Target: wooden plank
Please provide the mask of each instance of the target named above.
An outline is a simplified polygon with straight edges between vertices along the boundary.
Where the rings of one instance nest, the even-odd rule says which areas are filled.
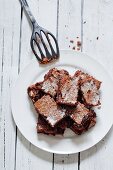
[[[65,4],[63,0],[59,0],[58,18],[58,37],[60,49],[73,49],[73,46],[77,51],[77,41],[80,40],[81,42],[81,1],[73,0],[65,0]],[[68,155],[59,155],[55,154],[54,157],[54,168],[55,170],[60,169],[69,170],[78,169],[78,154]]]
[[[16,170],[30,170],[28,169],[35,170],[37,167],[39,170],[44,169],[52,169],[52,154],[51,154],[47,152],[45,152],[39,149],[31,144],[23,137],[19,131],[18,132],[17,144],[17,148],[16,165]]]
[[[73,170],[78,169],[78,154],[65,155],[61,155],[55,154],[54,157],[54,169],[57,170]]]
[[[81,40],[81,1],[73,0],[65,0],[65,4],[63,0],[59,0],[59,12],[58,29],[58,36],[60,49],[73,49],[74,46],[76,51],[77,49],[77,41],[80,40]]]
[[[5,169],[12,170],[14,169],[15,161],[15,125],[13,121],[11,113],[10,100],[10,91],[16,77],[17,77],[18,71],[18,55],[19,47],[20,19],[20,15],[21,9],[20,11],[20,6],[18,6],[18,1],[12,0],[8,4],[6,0],[1,0],[0,5],[0,56],[0,105],[0,169]]]
[[[102,1],[94,0],[96,1],[86,0],[88,1],[84,1],[83,18],[83,52],[86,52],[100,62],[107,70],[111,75],[112,76],[113,69],[112,54],[112,48],[113,40],[112,36],[113,32],[112,27],[113,29],[113,17],[112,19],[113,11],[113,3],[112,1],[100,0]],[[102,141],[97,144],[97,145],[90,149],[81,153],[81,158],[80,169],[83,170],[89,170],[87,169],[96,170],[107,170],[111,170],[113,166],[112,156],[113,154],[112,142],[113,140],[113,127],[110,131]]]
[[[52,169],[52,166],[53,154],[48,153],[41,150],[35,147],[31,144],[23,137],[19,131],[18,130],[17,143],[16,163],[16,170],[28,170],[26,169],[36,170],[37,167],[39,170],[44,169]],[[46,28],[55,34],[56,34],[56,28],[57,8],[57,1],[47,0],[35,0],[33,1],[29,0],[28,2],[31,9],[32,12],[33,10],[33,13],[40,25]],[[30,47],[31,26],[28,22],[28,21],[24,12],[23,11],[22,24],[22,34],[21,38],[20,59],[20,71],[24,70],[23,69],[30,61],[34,56]]]

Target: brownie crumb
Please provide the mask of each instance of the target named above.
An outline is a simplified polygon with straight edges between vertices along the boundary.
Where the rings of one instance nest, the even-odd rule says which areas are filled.
[[[69,47],[70,49],[70,44]]]
[[[70,40],[70,43],[74,43],[74,41],[72,40]]]
[[[85,21],[82,23],[85,24],[87,22]]]
[[[80,37],[75,37],[78,39]]]
[[[81,46],[81,42],[79,41],[77,41],[77,46],[80,47]]]
[[[95,38],[98,40],[99,38],[100,37]]]
[[[75,47],[71,48],[74,50],[75,50]]]

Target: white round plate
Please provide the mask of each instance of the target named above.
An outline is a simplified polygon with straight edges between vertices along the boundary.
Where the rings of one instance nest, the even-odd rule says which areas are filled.
[[[18,127],[20,131],[25,137],[28,140],[33,144],[38,147],[49,152],[61,154],[68,154],[80,152],[89,148],[93,146],[99,142],[107,133],[110,129],[113,123],[113,103],[112,105],[113,99],[113,83],[110,77],[104,68],[96,61],[90,57],[85,54],[76,52],[74,51],[62,50],[60,54],[60,59],[56,62],[49,65],[42,66],[38,64],[36,59],[33,59],[29,65],[20,74],[16,83],[12,90],[11,102],[12,108],[12,112],[15,122]],[[96,125],[87,132],[79,136],[75,135],[70,129],[66,131],[64,136],[50,136],[41,134],[37,134],[36,130],[37,116],[32,104],[29,99],[27,93],[27,87],[32,84],[38,81],[42,81],[45,74],[50,69],[55,67],[61,69],[67,69],[72,75],[76,69],[80,69],[92,75],[99,80],[102,81],[101,92],[101,102],[102,104],[101,109],[97,109],[96,114],[97,112],[97,121]]]

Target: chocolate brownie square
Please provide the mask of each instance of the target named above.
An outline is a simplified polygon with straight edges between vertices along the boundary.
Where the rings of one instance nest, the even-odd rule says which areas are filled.
[[[81,87],[80,87],[83,97],[84,104],[85,103],[87,104],[85,105],[94,106],[100,105],[100,97],[99,93],[100,83],[99,81],[94,79],[95,78],[86,78],[85,80],[81,82]]]
[[[89,106],[95,106],[100,105],[99,89],[101,84],[102,83],[93,77],[79,70],[75,73],[75,77],[76,75],[79,79],[79,85],[82,96],[82,99],[84,103],[85,104]]]
[[[94,81],[97,89],[99,89],[101,85],[101,82],[93,77],[93,76],[90,75],[81,71],[82,70],[78,70],[76,71],[74,76],[79,78],[79,81],[80,85],[84,83],[83,82],[87,80],[88,79],[90,79]]]
[[[96,122],[96,113],[92,110],[90,110],[86,108],[85,107],[84,105],[79,103],[79,106],[80,107],[76,108],[76,112],[74,108],[72,115],[71,116],[71,117],[73,120],[74,121],[70,128],[75,134],[80,135],[92,127],[95,126]],[[83,111],[84,113],[84,114],[82,113]],[[74,116],[73,114],[74,112]]]
[[[96,117],[96,115],[94,111],[92,111],[85,107],[85,105],[80,103],[79,101],[77,105],[74,109],[73,107],[71,114],[69,115],[70,117],[74,122],[74,123],[71,128],[72,129],[74,129],[78,131],[79,134],[80,132],[80,134],[85,130],[87,130],[90,125],[91,122],[94,117]]]
[[[95,126],[96,122],[96,116],[94,119],[92,116],[91,121],[87,129],[81,124],[77,124],[75,121],[70,127],[70,128],[75,134],[80,135],[86,131],[94,126]]]
[[[59,70],[55,68],[51,69],[44,77],[44,80],[41,84],[40,82],[39,88],[46,93],[52,96],[52,97],[56,97],[55,96],[58,90],[59,79],[64,76],[69,76],[69,73],[67,71],[63,70]]]
[[[71,77],[73,78],[69,77],[65,77],[66,76],[62,77],[62,78],[59,83],[59,88],[57,96],[57,103],[62,104],[73,106],[75,106],[77,102],[78,94],[79,87],[78,85],[79,81],[77,80],[80,80],[76,77]]]
[[[34,104],[36,111],[45,118],[46,121],[53,127],[66,116],[66,109],[64,109],[58,106],[54,99],[48,95],[44,95],[43,97],[36,102]]]

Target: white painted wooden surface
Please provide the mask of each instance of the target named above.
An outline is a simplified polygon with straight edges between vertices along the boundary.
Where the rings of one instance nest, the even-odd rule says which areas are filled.
[[[10,0],[10,4],[7,0],[0,0],[0,170],[39,170],[43,169],[52,170],[100,170],[112,170],[113,166],[112,156],[113,152],[112,142],[113,140],[113,129],[111,129],[107,136],[98,144],[92,148],[79,154],[67,155],[60,155],[48,153],[36,148],[25,139],[18,130],[11,115],[10,100],[10,89],[17,78],[18,74],[30,61],[33,56],[29,43],[31,32],[31,26],[23,10],[20,5],[19,0]],[[77,51],[77,46],[76,44],[78,40],[82,40],[82,47],[80,50],[87,53],[96,59],[104,65],[112,76],[113,68],[112,54],[113,38],[113,1],[111,0],[38,0],[27,0],[37,20],[41,25],[54,33],[58,38],[60,48],[71,49],[74,47]],[[75,42],[71,44],[70,39]]]

